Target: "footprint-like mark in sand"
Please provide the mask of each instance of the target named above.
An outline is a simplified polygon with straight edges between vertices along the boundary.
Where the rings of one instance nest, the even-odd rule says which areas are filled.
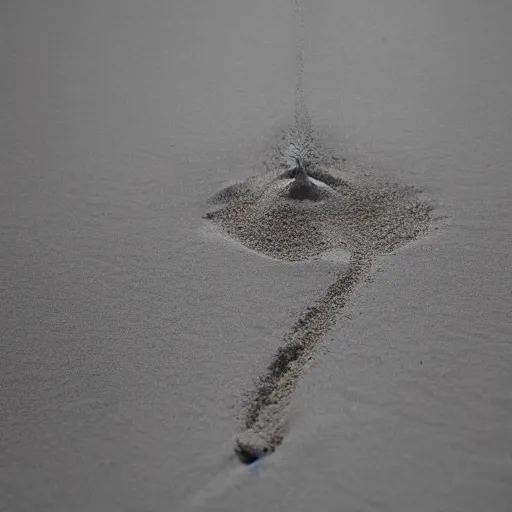
[[[205,216],[229,236],[259,253],[286,261],[302,261],[317,257],[328,251],[342,249],[350,253],[350,260],[322,296],[304,311],[285,336],[282,344],[246,399],[243,431],[234,438],[234,449],[242,462],[250,463],[274,451],[283,439],[285,431],[285,411],[294,390],[310,359],[325,333],[330,330],[355,289],[370,274],[372,267],[381,255],[392,252],[401,246],[424,235],[432,224],[433,206],[422,198],[415,188],[376,179],[369,168],[357,163],[331,157],[317,145],[303,93],[303,46],[301,35],[297,47],[297,80],[295,96],[295,122],[277,152],[278,157],[266,164],[267,170],[264,174],[225,188],[216,194],[210,201],[218,207]],[[295,3],[301,29],[304,23],[299,1]]]

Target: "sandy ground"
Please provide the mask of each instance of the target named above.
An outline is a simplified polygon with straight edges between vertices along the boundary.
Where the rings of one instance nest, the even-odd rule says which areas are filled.
[[[1,251],[0,464],[0,511],[277,510],[508,511],[512,509],[512,346],[511,341],[512,157],[511,38],[509,30],[512,8],[508,1],[304,0],[304,95],[318,139],[333,152],[372,167],[376,177],[422,188],[438,214],[449,216],[439,229],[392,254],[380,258],[370,281],[362,284],[316,350],[309,369],[298,382],[286,412],[286,434],[281,446],[258,466],[244,467],[232,456],[232,438],[244,422],[242,402],[296,320],[332,283],[340,261],[282,262],[249,251],[213,230],[204,218],[210,197],[228,183],[261,174],[280,132],[293,122],[297,31],[292,1],[140,2],[135,0],[6,2],[1,17],[2,111],[0,214]]]

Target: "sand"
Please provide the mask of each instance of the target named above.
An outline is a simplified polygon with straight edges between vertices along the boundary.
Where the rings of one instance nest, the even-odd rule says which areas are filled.
[[[420,1],[216,2],[51,2],[42,5],[21,1],[7,5],[1,18],[3,71],[0,210],[1,253],[0,464],[0,510],[395,510],[509,510],[512,502],[511,309],[511,191],[510,7],[507,2]],[[333,195],[313,205],[322,221],[311,230],[312,214],[303,203],[279,234],[293,233],[302,214],[304,228],[297,246],[282,252],[260,237],[263,223],[249,224],[243,194],[265,189],[270,206],[253,205],[265,221],[276,220],[286,203],[275,193],[289,178],[274,181],[303,148]],[[242,465],[233,454],[233,435],[277,433],[271,455],[251,466]],[[389,212],[393,226],[413,204],[421,204],[422,221],[405,222],[403,243],[386,243],[380,211]],[[348,226],[336,216],[377,195],[381,209],[363,208],[371,223]],[[370,266],[347,280],[356,244],[375,240]],[[210,212],[238,212],[245,234],[235,236],[232,223],[203,218]],[[232,183],[243,183],[232,201],[211,205],[211,197]],[[260,394],[273,368],[281,368],[267,395]],[[305,346],[304,359],[287,357],[288,346]],[[257,398],[278,393],[275,410]]]

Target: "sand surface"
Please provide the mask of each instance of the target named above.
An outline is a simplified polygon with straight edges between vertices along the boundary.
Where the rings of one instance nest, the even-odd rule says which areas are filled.
[[[0,511],[274,510],[505,511],[512,510],[512,200],[512,69],[511,4],[504,0],[387,0],[303,0],[304,22],[298,21],[295,1],[61,1],[36,2],[6,1],[0,16],[2,83],[0,222],[0,412]],[[412,186],[441,220],[408,244],[377,255],[367,273],[330,317],[277,411],[284,432],[274,453],[254,466],[242,466],[233,453],[233,435],[244,431],[248,398],[298,321],[327,294],[350,264],[351,247],[321,259],[285,261],[229,235],[204,216],[212,210],[211,197],[231,183],[266,176],[283,136],[296,123],[298,76],[302,97],[321,150],[369,171],[372,184],[383,180],[405,190]]]

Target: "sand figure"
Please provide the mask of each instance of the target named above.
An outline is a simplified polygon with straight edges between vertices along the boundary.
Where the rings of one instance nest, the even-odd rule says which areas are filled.
[[[284,171],[277,166],[264,174],[227,187],[214,196],[211,202],[221,207],[205,215],[227,235],[258,252],[285,261],[299,261],[320,257],[324,252],[338,249],[349,255],[349,263],[340,266],[340,271],[335,281],[300,317],[285,336],[283,342],[252,390],[246,395],[244,431],[234,437],[234,450],[242,462],[250,463],[273,452],[283,439],[283,424],[290,397],[323,335],[333,326],[340,311],[347,303],[356,287],[371,274],[372,267],[381,255],[391,252],[426,233],[431,225],[433,206],[419,197],[419,191],[411,187],[376,179],[368,167],[341,159],[339,168],[318,165],[318,160],[306,162],[301,157],[293,157],[293,166]]]

